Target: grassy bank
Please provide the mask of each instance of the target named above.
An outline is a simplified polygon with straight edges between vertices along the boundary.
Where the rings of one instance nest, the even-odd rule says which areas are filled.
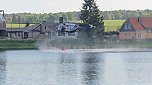
[[[0,40],[0,50],[11,50],[24,49],[37,49],[36,42],[37,41],[31,40]]]

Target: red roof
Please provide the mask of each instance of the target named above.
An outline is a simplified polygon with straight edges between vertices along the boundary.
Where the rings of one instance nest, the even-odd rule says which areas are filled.
[[[146,28],[152,28],[152,17],[141,17],[140,19],[140,23]]]
[[[127,20],[125,23],[128,22],[126,23],[131,23],[135,30],[142,30],[146,28],[152,28],[152,17],[132,17],[128,19]]]

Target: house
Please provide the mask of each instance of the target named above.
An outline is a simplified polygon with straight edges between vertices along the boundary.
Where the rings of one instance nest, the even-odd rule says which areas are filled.
[[[152,39],[152,17],[130,17],[132,18],[128,18],[123,24],[120,30],[119,31],[119,39],[122,40],[142,40],[140,39],[145,40],[147,40]]]
[[[27,30],[23,28],[24,29],[20,28],[16,28],[10,29],[11,28],[6,28],[7,35],[7,39],[27,39],[28,37],[28,31]]]
[[[49,37],[57,35],[56,34],[55,28],[57,24],[55,23],[51,23],[41,22],[43,23],[33,25],[31,26],[26,27],[22,28],[14,28],[12,29],[8,28],[6,29],[8,38],[11,39],[35,39],[35,40],[39,39],[43,39]]]

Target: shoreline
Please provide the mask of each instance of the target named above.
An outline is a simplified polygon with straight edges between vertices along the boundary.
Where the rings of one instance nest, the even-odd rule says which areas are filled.
[[[4,51],[15,50],[38,50],[38,48],[0,48],[0,51]]]
[[[91,49],[68,49],[68,48],[64,50],[60,49],[46,49],[32,48],[11,48],[1,49],[0,47],[0,51],[16,51],[21,50],[19,51],[26,50],[24,51],[29,50],[35,50],[45,52],[64,52],[67,53],[65,52],[69,53],[68,52],[72,53],[70,52],[75,53],[75,52],[79,53],[83,52],[83,53],[87,52],[85,53],[90,52],[91,53],[92,52],[107,53],[120,53],[135,52],[152,52],[152,48],[105,48]]]

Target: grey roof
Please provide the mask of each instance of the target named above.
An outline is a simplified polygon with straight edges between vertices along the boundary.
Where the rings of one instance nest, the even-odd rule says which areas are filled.
[[[56,31],[56,29],[55,29],[58,24],[54,23],[41,23],[39,24],[34,25],[26,27],[25,28],[26,30],[31,31],[38,31],[42,30],[46,32],[47,31],[48,32],[52,31]]]
[[[22,28],[7,28],[6,31],[12,31],[13,33],[13,31],[17,32],[21,32],[22,31],[23,32],[36,31],[40,32],[42,30],[44,32],[51,32],[51,31],[55,32],[56,30],[56,26],[59,24],[55,23],[39,23],[41,24],[37,24],[26,27]]]

